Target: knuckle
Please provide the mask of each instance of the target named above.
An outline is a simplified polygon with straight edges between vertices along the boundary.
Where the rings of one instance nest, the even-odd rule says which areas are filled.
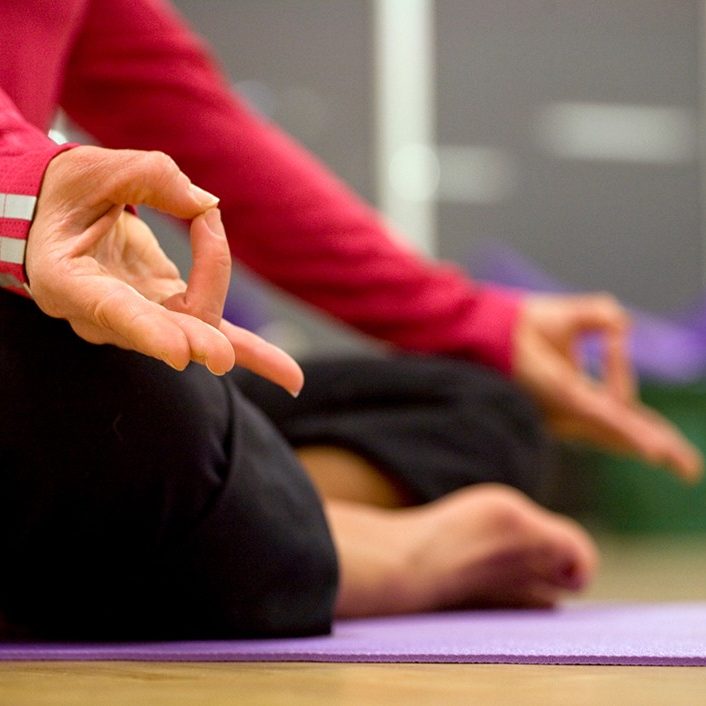
[[[212,259],[213,267],[219,270],[224,271],[230,274],[232,265],[232,261],[230,252],[227,248],[214,254]]]
[[[144,169],[154,187],[158,189],[164,189],[168,187],[181,175],[181,171],[174,160],[162,151],[151,151],[144,153]]]
[[[165,153],[160,151],[149,151],[142,154],[145,167],[157,174],[168,174],[172,175],[179,170],[174,160]]]
[[[92,319],[98,327],[104,329],[109,327],[110,323],[110,318],[108,314],[108,306],[106,301],[100,301],[95,304],[92,313]]]
[[[617,297],[611,293],[607,292],[602,292],[594,295],[594,305],[601,314],[607,320],[612,321],[619,325],[626,325],[629,321],[630,317]]]
[[[121,150],[112,182],[112,190],[125,194],[129,201],[138,203],[144,201],[150,193],[166,188],[180,171],[173,159],[163,152],[154,151]]]

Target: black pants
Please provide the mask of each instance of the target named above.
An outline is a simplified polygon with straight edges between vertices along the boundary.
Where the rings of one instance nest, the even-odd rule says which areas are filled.
[[[329,630],[337,586],[337,560],[318,497],[296,459],[291,446],[326,443],[342,446],[368,457],[422,503],[470,483],[495,480],[532,491],[545,465],[547,447],[532,406],[509,384],[490,372],[461,363],[412,357],[389,360],[342,360],[304,365],[308,383],[297,401],[271,384],[241,371],[218,379],[196,365],[179,374],[159,362],[108,346],[91,346],[75,336],[66,323],[45,317],[33,303],[0,291],[0,369],[2,373],[0,412],[0,609],[11,623],[41,637],[111,639],[200,638],[313,634]]]

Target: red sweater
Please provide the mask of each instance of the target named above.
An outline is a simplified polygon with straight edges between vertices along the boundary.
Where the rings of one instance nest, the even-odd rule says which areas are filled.
[[[3,210],[3,195],[37,195],[45,166],[58,149],[45,135],[58,105],[101,144],[111,148],[158,149],[170,155],[196,184],[218,195],[233,256],[275,285],[365,333],[405,349],[468,358],[510,372],[511,337],[519,305],[517,299],[504,292],[474,284],[454,267],[433,263],[399,245],[373,211],[292,140],[256,116],[234,97],[203,44],[163,0],[4,0],[0,5],[0,260],[12,260],[3,255],[2,243],[21,236],[30,227],[27,219]],[[0,263],[0,284],[9,286],[21,265]]]

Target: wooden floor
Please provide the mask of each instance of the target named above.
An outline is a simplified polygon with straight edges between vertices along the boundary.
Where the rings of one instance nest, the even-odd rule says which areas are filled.
[[[494,665],[344,665],[284,664],[271,666],[260,664],[186,664],[166,665],[126,663],[81,664],[27,664],[5,665],[2,675],[0,701],[4,706],[48,705],[65,706],[76,704],[96,706],[186,706],[238,704],[265,706],[358,706],[372,704],[379,706],[519,706],[629,706],[697,706],[706,703],[706,673],[700,668],[564,667]]]
[[[84,706],[181,706],[222,706],[227,704],[266,705],[351,706],[365,704],[399,706],[475,704],[545,706],[610,706],[651,705],[694,706],[706,703],[706,668],[574,667],[491,665],[188,664],[121,663],[8,663],[0,664],[0,706]],[[586,598],[593,600],[706,600],[706,536],[675,539],[623,539],[604,537],[600,542],[604,554],[603,571]]]

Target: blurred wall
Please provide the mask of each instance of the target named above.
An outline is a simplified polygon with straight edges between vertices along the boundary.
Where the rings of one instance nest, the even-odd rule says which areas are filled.
[[[437,138],[440,145],[476,145],[495,149],[506,181],[484,202],[452,196],[439,209],[440,252],[443,256],[464,258],[468,241],[483,237],[503,239],[539,261],[552,272],[581,287],[612,290],[630,302],[659,311],[678,306],[701,292],[704,267],[701,221],[698,124],[700,94],[699,45],[701,3],[691,0],[437,0]]]
[[[434,50],[435,189],[431,195],[435,213],[435,246],[439,255],[467,264],[471,253],[485,238],[504,241],[570,284],[580,288],[611,290],[635,305],[661,312],[685,304],[702,291],[704,264],[701,220],[699,43],[700,5],[696,0],[420,0],[430,2]],[[377,0],[175,0],[177,6],[214,47],[233,84],[263,112],[299,138],[367,199],[377,201],[375,90],[376,51],[374,21]],[[404,32],[403,19],[393,29]]]

